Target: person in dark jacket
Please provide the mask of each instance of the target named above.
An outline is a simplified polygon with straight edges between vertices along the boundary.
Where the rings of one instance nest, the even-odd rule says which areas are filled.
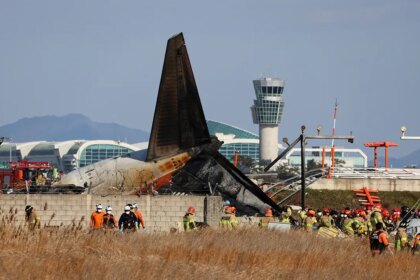
[[[137,231],[138,226],[137,219],[137,218],[133,212],[131,212],[131,209],[129,205],[128,205],[124,207],[124,212],[120,217],[120,218],[118,222],[118,226],[121,232],[132,232]]]

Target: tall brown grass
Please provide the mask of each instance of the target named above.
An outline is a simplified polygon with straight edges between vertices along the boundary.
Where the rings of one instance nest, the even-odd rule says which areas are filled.
[[[208,230],[192,233],[158,234],[147,233],[126,235],[98,232],[90,233],[75,222],[74,226],[55,229],[46,227],[30,232],[23,226],[17,226],[10,216],[16,214],[12,212],[2,216],[0,231],[0,278],[9,279],[167,279],[347,279],[418,279],[420,258],[405,254],[370,257],[367,240],[344,240],[326,239],[298,231],[282,232],[254,229],[247,229],[230,232],[215,230]]]

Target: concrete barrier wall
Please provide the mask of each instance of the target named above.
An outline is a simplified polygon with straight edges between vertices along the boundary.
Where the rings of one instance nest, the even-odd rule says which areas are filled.
[[[151,231],[168,231],[173,227],[177,228],[189,206],[195,207],[196,211],[196,221],[205,221],[212,226],[216,227],[223,212],[223,201],[221,197],[213,196],[143,196],[139,197],[133,196],[110,196],[104,197],[92,195],[66,195],[62,194],[52,195],[21,195],[0,195],[0,207],[4,212],[8,212],[12,207],[17,213],[16,217],[18,222],[24,222],[24,211],[25,205],[29,204],[33,206],[41,218],[41,225],[48,225],[53,226],[77,224],[81,223],[84,227],[88,227],[91,214],[95,210],[96,204],[101,203],[104,207],[111,205],[113,209],[113,213],[118,219],[123,212],[124,206],[129,203],[137,203],[142,213],[145,220],[146,226]]]
[[[420,180],[400,179],[371,178],[357,178],[351,179],[337,178],[332,179],[321,179],[317,181],[310,185],[310,188],[315,189],[342,190],[350,190],[357,189],[365,187],[369,187],[371,189],[376,189],[382,191],[413,191],[420,192]]]

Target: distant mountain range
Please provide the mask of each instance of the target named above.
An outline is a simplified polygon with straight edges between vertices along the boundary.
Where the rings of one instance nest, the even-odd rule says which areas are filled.
[[[415,167],[420,168],[420,149],[400,158],[394,158],[390,157],[389,159],[389,163],[390,167],[396,168],[405,167]],[[379,165],[381,167],[385,166],[385,161],[384,157],[378,157]],[[374,160],[371,158],[369,158],[369,166],[374,166]]]
[[[84,140],[118,140],[125,141],[129,143],[135,143],[149,141],[149,133],[138,129],[133,129],[114,123],[106,123],[94,122],[87,117],[81,114],[71,114],[60,117],[52,115],[20,119],[14,123],[0,126],[0,136],[11,137],[15,143],[44,140],[47,141]]]

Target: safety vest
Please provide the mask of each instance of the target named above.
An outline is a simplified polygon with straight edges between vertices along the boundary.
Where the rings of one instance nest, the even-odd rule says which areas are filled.
[[[307,217],[306,211],[304,210],[302,210],[299,215],[300,215],[300,217],[302,221],[303,222],[304,222],[306,217]]]
[[[383,243],[379,241],[380,234],[384,232],[381,230],[376,230],[371,234],[370,239],[370,249],[373,251],[379,251],[381,254],[385,249],[385,247]]]
[[[263,228],[267,228],[270,221],[271,222],[275,221],[276,220],[272,217],[262,217],[259,222],[259,226]]]
[[[280,222],[283,223],[290,223],[290,219],[288,215],[286,214],[282,214],[281,217]]]
[[[114,216],[111,214],[105,214],[103,218],[103,227],[106,229],[112,229],[117,227],[116,224]]]
[[[183,220],[184,231],[186,232],[190,232],[190,231],[198,229],[197,228],[194,219],[193,215],[187,213],[187,214],[184,215]]]
[[[345,229],[346,233],[351,235],[354,234],[354,230],[353,229],[352,224],[354,221],[354,220],[350,218],[346,218],[343,222],[343,228]]]
[[[371,216],[371,224],[373,229],[376,230],[376,224],[378,223],[382,223],[384,228],[385,228],[385,225],[383,221],[382,216],[380,213],[381,212],[373,212]]]
[[[310,217],[308,215],[304,221],[304,229],[309,232],[312,231],[314,223],[314,219],[313,218],[315,217]]]
[[[398,231],[398,232],[395,237],[395,247],[396,251],[400,251],[404,248],[406,247],[407,243],[407,236],[406,232],[402,231]]]
[[[320,220],[320,224],[321,228],[322,226],[324,227],[331,228],[333,224],[333,221],[331,216],[323,215]]]
[[[224,216],[223,215],[219,223],[219,226],[222,228],[228,229],[229,230],[236,229],[239,223],[235,216],[232,214],[228,214]]]

